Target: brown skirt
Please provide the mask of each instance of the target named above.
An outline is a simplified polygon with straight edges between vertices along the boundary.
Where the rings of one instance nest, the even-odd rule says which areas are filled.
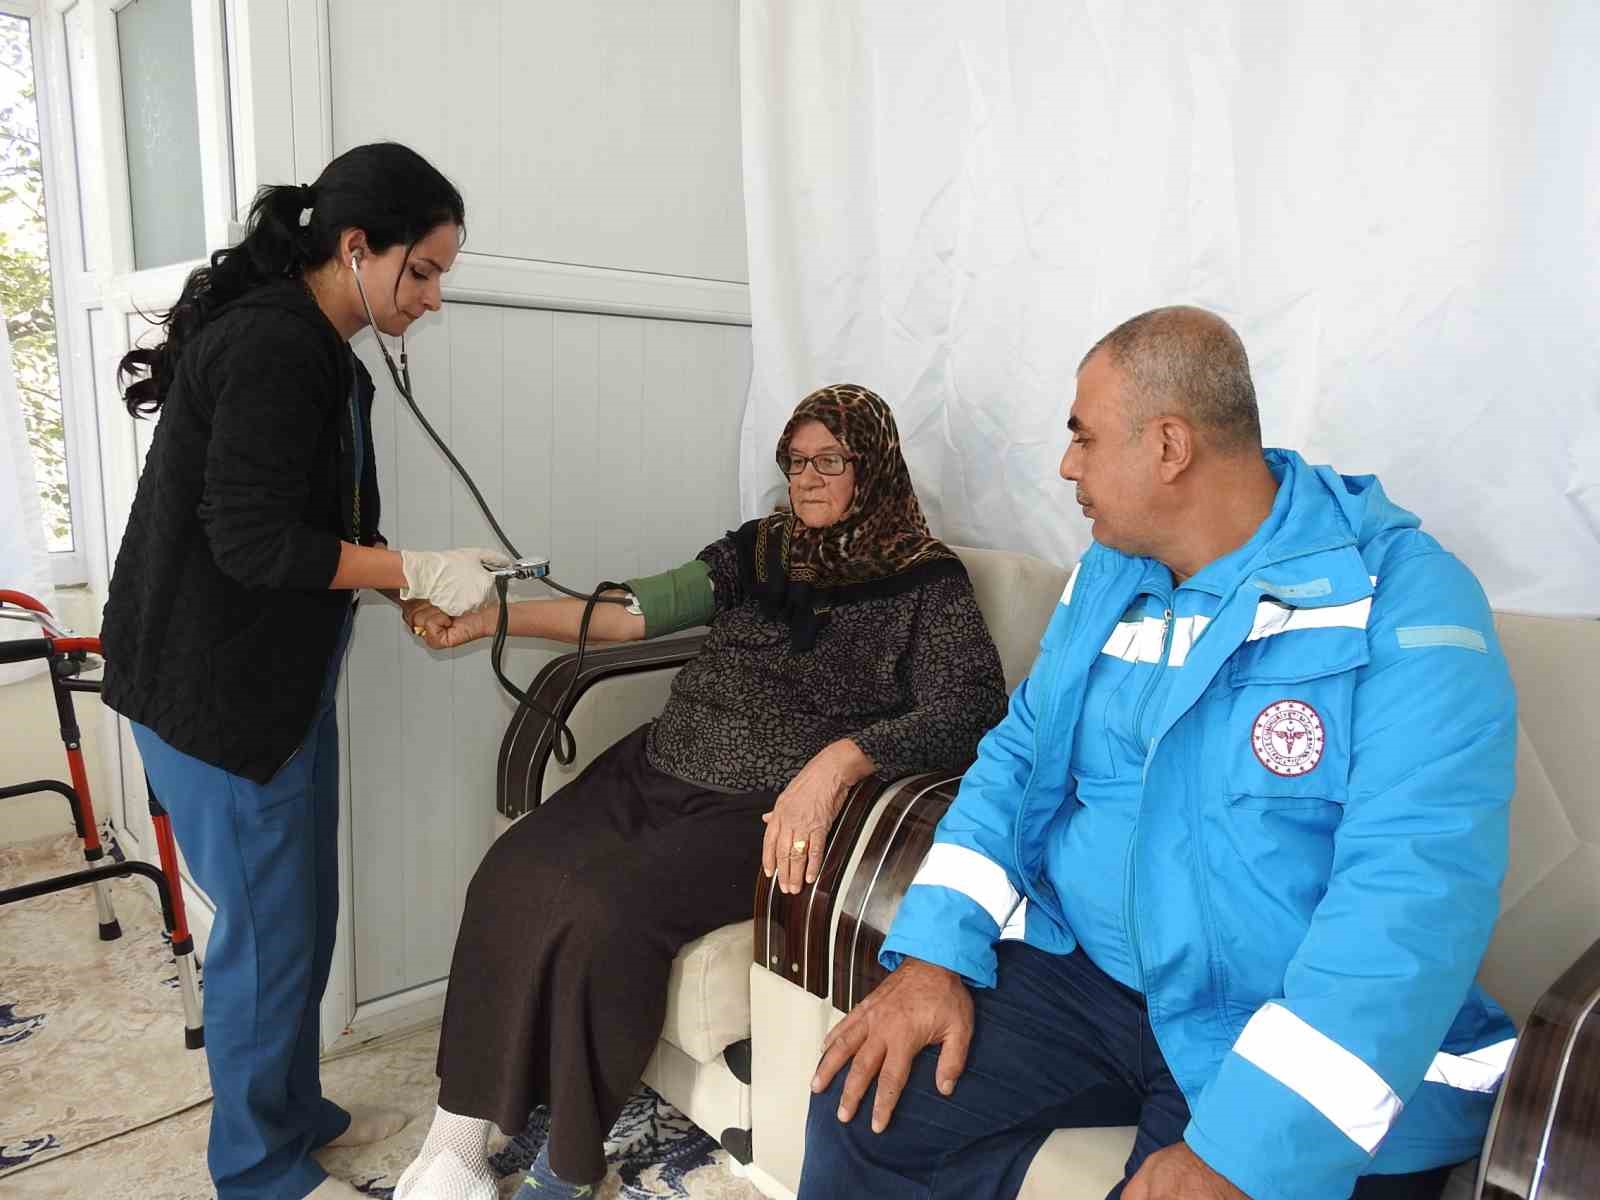
[[[751,915],[764,828],[760,818],[774,804],[775,791],[733,794],[678,780],[651,767],[646,756],[647,725],[607,749],[582,774],[493,843],[470,883],[453,959],[437,1066],[441,1081],[439,1105],[448,1112],[493,1120],[506,1133],[520,1132],[535,1105],[550,1106],[549,1158],[554,1173],[573,1183],[595,1183],[605,1175],[604,1139],[637,1085],[663,1026],[669,965],[685,942]]]

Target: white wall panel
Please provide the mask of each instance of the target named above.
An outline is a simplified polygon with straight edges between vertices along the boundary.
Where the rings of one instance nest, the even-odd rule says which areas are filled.
[[[358,610],[345,675],[345,703],[342,720],[351,861],[347,905],[352,914],[354,972],[372,996],[386,995],[401,988],[406,978],[404,946],[405,921],[378,917],[406,891],[410,865],[405,856],[409,842],[404,793],[396,797],[396,784],[404,778],[395,733],[406,729],[409,709],[401,684],[402,654],[418,653],[391,604],[367,595]],[[400,438],[397,425],[397,399],[368,336],[357,343],[378,385],[373,412],[373,445],[379,490],[385,504],[380,520],[391,539],[403,522],[401,511],[406,495],[400,487]],[[408,432],[415,426],[408,414],[404,425]]]
[[[748,330],[742,327],[454,304],[422,324],[411,341],[413,382],[419,404],[466,465],[521,551],[550,555],[553,576],[573,588],[664,569],[688,559],[738,521],[735,446],[749,361]],[[362,607],[346,676],[356,1003],[366,1003],[429,983],[446,975],[467,884],[492,836],[496,749],[514,707],[492,680],[487,641],[451,652],[430,653],[406,633],[392,606],[369,597]],[[368,335],[355,342],[379,384],[375,429],[386,534],[395,546],[429,548],[494,543],[470,496],[397,398]],[[523,642],[505,656],[509,675],[524,684],[562,647]],[[522,595],[549,595],[542,586],[529,584]]]
[[[576,4],[551,0],[481,0],[444,6],[432,0],[391,0],[381,5],[347,2],[330,5],[334,152],[383,137],[404,141],[430,158],[458,183],[468,201],[469,246],[474,253],[741,282],[747,279],[740,163],[737,0],[680,0],[668,5],[636,0]]]

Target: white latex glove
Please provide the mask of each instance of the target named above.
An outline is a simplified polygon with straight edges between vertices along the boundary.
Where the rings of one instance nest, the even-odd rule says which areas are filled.
[[[453,618],[488,604],[495,594],[495,578],[482,564],[507,565],[510,561],[502,552],[481,548],[462,548],[441,552],[401,550],[405,586],[400,591],[401,600],[419,599],[428,600]]]

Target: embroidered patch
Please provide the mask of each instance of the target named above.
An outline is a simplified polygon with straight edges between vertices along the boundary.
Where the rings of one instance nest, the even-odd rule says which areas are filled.
[[[1255,720],[1251,736],[1254,753],[1263,766],[1279,776],[1296,777],[1308,773],[1320,762],[1325,746],[1325,733],[1321,717],[1310,705],[1298,700],[1284,699],[1267,706]]]

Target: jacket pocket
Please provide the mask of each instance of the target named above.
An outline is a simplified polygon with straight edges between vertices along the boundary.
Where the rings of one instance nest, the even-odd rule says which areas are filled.
[[[1235,794],[1228,797],[1228,806],[1233,810],[1260,812],[1288,812],[1301,811],[1312,813],[1331,807],[1337,812],[1339,804],[1320,795],[1250,794]]]
[[[1309,628],[1274,635],[1244,644],[1212,682],[1200,709],[1202,738],[1193,748],[1200,841],[1206,872],[1205,900],[1217,957],[1227,967],[1218,1002],[1231,1019],[1247,1019],[1263,1001],[1281,993],[1285,966],[1295,954],[1326,891],[1349,787],[1352,712],[1356,681],[1369,656],[1363,630]]]
[[[1218,730],[1222,743],[1211,747],[1224,771],[1224,791],[1230,807],[1246,810],[1314,809],[1319,802],[1342,805],[1347,796],[1351,751],[1351,728],[1354,692],[1358,671],[1369,659],[1364,630],[1310,629],[1282,634],[1246,644],[1234,655],[1225,687],[1217,690],[1225,709]]]
[[[1245,1020],[1266,1000],[1282,993],[1285,968],[1302,945],[1316,911],[1325,896],[1332,869],[1336,835],[1344,814],[1341,804],[1320,796],[1279,794],[1237,794],[1205,813],[1201,842],[1209,883],[1206,889],[1206,906],[1211,915],[1217,956],[1227,966],[1219,997],[1228,1013]]]

